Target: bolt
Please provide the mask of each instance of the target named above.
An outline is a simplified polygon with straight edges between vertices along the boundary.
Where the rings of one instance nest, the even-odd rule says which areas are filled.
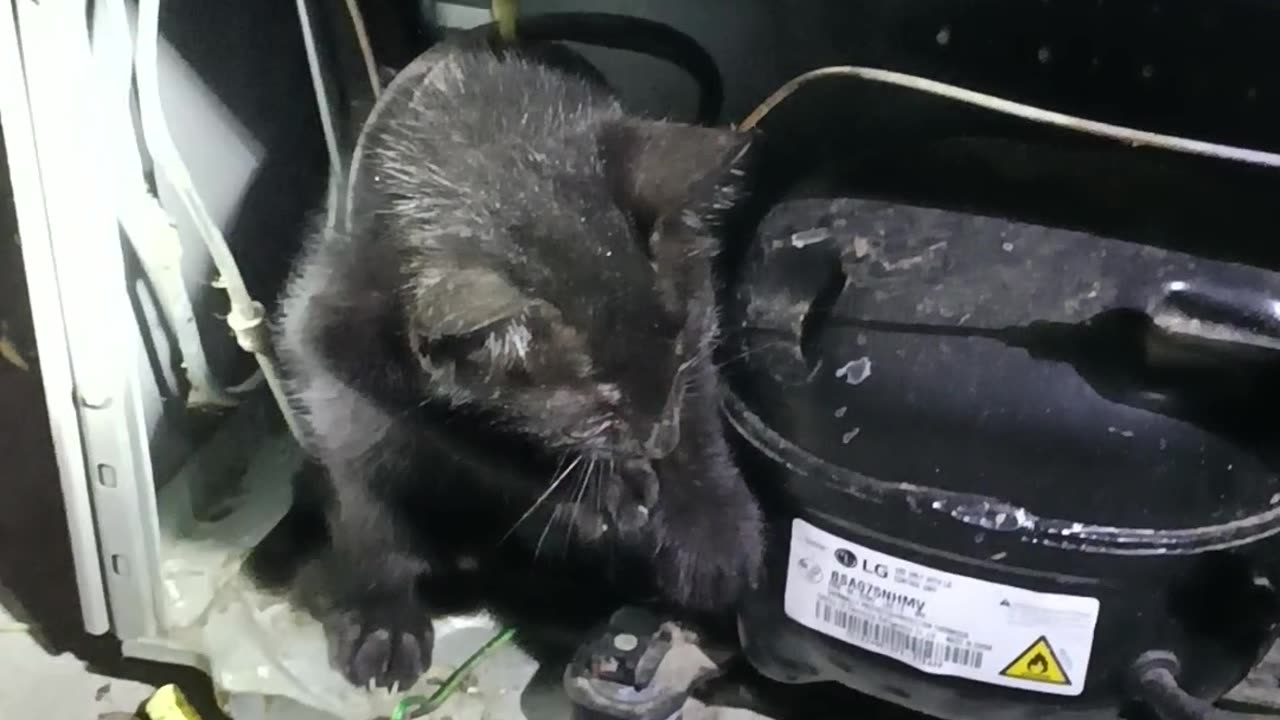
[[[639,645],[639,641],[637,637],[631,634],[624,633],[615,636],[613,643],[616,649],[622,652],[630,652],[636,649]]]

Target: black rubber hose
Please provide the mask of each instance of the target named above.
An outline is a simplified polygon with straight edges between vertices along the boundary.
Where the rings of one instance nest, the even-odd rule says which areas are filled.
[[[711,124],[718,122],[723,106],[723,80],[718,67],[711,55],[694,39],[670,26],[653,20],[617,14],[590,12],[558,12],[520,16],[517,26],[517,46],[556,42],[573,42],[612,49],[630,51],[667,61],[689,74],[699,86],[698,123]],[[497,23],[488,23],[467,31],[466,36],[484,38],[496,50],[504,46],[497,33]]]
[[[1207,701],[1193,696],[1181,687],[1177,680],[1178,662],[1171,654],[1153,652],[1143,656],[1134,663],[1132,674],[1134,692],[1160,720],[1242,720],[1247,716],[1220,709]]]
[[[1139,682],[1142,698],[1149,707],[1162,720],[1224,720],[1227,716],[1209,702],[1193,697],[1180,687],[1172,672],[1167,668],[1152,668],[1144,673]]]

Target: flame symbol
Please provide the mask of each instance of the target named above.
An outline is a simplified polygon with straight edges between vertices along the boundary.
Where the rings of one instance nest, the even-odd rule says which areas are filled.
[[[1038,653],[1030,659],[1027,664],[1027,669],[1034,674],[1046,674],[1049,668],[1047,659],[1042,653]]]

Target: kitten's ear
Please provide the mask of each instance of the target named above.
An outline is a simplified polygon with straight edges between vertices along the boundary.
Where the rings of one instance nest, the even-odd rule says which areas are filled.
[[[645,229],[660,217],[694,204],[701,213],[725,209],[741,186],[746,158],[753,139],[753,134],[725,128],[713,128],[672,123],[638,120],[624,120],[609,123],[600,133],[600,150],[608,178],[621,207],[631,213]]]
[[[498,272],[485,269],[458,269],[438,277],[421,280],[414,289],[414,305],[410,320],[414,347],[425,367],[437,370],[449,366],[480,363],[487,365],[486,371],[509,369],[522,363],[529,348],[534,317],[545,314],[546,304],[527,297]]]

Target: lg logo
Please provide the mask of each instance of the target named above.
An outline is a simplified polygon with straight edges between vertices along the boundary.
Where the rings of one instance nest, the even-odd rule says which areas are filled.
[[[845,548],[840,548],[835,553],[835,559],[841,565],[847,568],[854,569],[858,569],[881,578],[888,578],[889,574],[889,570],[888,566],[882,563],[871,563],[865,560],[861,560],[851,551]]]

